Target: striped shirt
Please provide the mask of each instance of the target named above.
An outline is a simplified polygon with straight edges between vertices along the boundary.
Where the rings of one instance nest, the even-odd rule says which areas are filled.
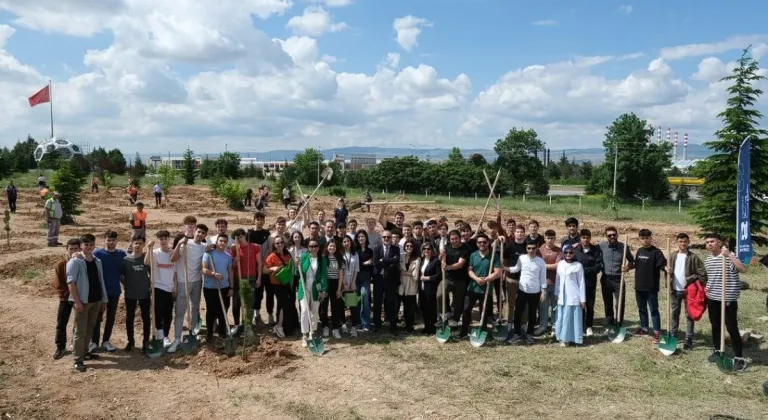
[[[339,271],[345,268],[344,260],[338,261],[334,255],[328,255],[328,261],[327,278],[332,279],[339,279]]]
[[[705,267],[708,278],[706,289],[707,298],[718,302],[722,301],[722,283],[723,255],[717,256],[710,256],[706,258]],[[731,302],[736,301],[740,296],[740,289],[741,287],[739,275],[735,268],[734,264],[728,259],[725,272],[726,277],[725,286],[725,302]]]

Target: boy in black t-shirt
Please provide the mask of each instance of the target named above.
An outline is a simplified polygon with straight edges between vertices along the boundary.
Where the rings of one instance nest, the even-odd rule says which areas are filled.
[[[642,247],[637,250],[635,258],[635,283],[636,297],[641,325],[635,332],[636,336],[648,334],[648,309],[650,309],[653,331],[653,340],[654,344],[658,343],[660,332],[660,317],[658,307],[658,296],[661,272],[666,269],[667,261],[662,251],[652,245],[652,232],[647,229],[640,229],[639,236]]]
[[[449,322],[450,327],[457,327],[463,310],[465,294],[468,286],[468,263],[470,255],[469,248],[461,242],[460,233],[454,229],[448,235],[449,242],[442,253],[446,256],[443,265],[445,272],[445,293],[452,293],[453,297],[453,305],[452,316]],[[438,290],[437,298],[438,308],[438,313],[442,313],[442,301],[443,287]]]
[[[260,314],[261,305],[265,292],[267,299],[266,303],[268,315],[272,318],[274,307],[274,293],[269,284],[269,275],[261,273],[259,283],[250,285],[254,288],[254,312],[253,325],[263,325],[264,322]],[[255,229],[249,229],[246,234],[249,243],[258,244],[262,250],[262,260],[265,261],[269,253],[267,244],[270,237],[270,230],[264,229],[265,219],[265,214],[259,211],[254,214]]]

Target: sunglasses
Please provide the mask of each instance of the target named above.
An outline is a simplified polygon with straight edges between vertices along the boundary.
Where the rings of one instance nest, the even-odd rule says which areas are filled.
[[[317,245],[309,245],[308,248],[312,249],[316,249],[320,247]]]
[[[476,241],[477,245],[483,245],[489,243],[486,241],[477,241],[477,243]]]
[[[426,248],[423,248],[424,251],[432,251],[432,248],[428,248],[430,247]]]
[[[617,236],[617,234],[607,234],[606,236],[610,238],[618,237]]]
[[[387,235],[386,236],[382,236],[382,238],[387,239],[391,238],[391,236]]]
[[[408,248],[413,248],[413,246],[411,245],[406,245],[403,247]]]
[[[526,250],[531,251],[533,251],[537,249],[534,247],[527,247]]]

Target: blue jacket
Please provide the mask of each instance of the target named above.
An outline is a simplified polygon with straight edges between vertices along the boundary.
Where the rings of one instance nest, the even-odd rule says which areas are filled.
[[[73,258],[68,261],[66,266],[67,284],[75,283],[80,301],[84,304],[91,303],[89,300],[89,281],[86,263],[85,259]],[[93,257],[98,269],[102,292],[102,303],[108,303],[108,298],[104,282],[103,271],[101,261],[97,258]],[[69,302],[75,302],[70,293]]]
[[[107,296],[111,298],[119,297],[121,294],[120,271],[123,261],[127,254],[123,250],[117,249],[112,252],[110,252],[105,249],[98,249],[93,252],[94,257],[100,260],[102,266],[104,283],[106,288]]]

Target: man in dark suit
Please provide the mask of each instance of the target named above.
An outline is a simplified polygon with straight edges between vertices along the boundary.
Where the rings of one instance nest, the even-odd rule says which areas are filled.
[[[400,256],[400,249],[398,245],[392,244],[392,235],[390,231],[384,231],[382,234],[382,244],[374,248],[373,253],[374,270],[373,274],[374,278],[374,325],[375,329],[380,329],[382,321],[381,314],[382,303],[384,303],[387,317],[390,323],[390,330],[392,334],[397,335],[398,331],[397,321],[398,319],[398,304],[397,299],[400,282],[400,272],[399,268]]]

